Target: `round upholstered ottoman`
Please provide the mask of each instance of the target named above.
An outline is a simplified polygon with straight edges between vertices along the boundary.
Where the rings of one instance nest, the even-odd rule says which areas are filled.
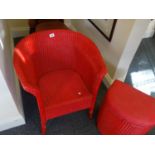
[[[133,134],[146,134],[149,130],[155,126],[155,99],[143,93],[120,81],[116,80],[109,89],[100,108],[97,120],[97,127],[101,134],[122,134],[126,135]]]

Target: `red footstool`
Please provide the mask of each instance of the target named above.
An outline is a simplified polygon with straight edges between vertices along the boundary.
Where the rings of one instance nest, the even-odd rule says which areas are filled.
[[[155,99],[143,93],[120,81],[116,80],[109,89],[104,99],[104,101],[102,105],[101,106],[98,116],[97,122],[97,126],[101,134],[121,134],[125,135],[134,134],[146,134],[149,130],[155,126]]]

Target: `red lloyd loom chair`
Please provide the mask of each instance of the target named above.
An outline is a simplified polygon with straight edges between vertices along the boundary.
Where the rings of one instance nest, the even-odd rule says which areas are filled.
[[[47,120],[63,115],[78,111],[84,109],[89,109],[89,114],[90,118],[92,117],[98,89],[102,80],[107,72],[107,70],[101,55],[99,51],[93,42],[83,35],[79,33],[68,30],[48,30],[34,33],[21,40],[17,45],[14,50],[14,65],[16,72],[23,87],[26,91],[31,93],[36,97],[39,110],[40,114],[41,124],[41,130],[43,135],[46,131],[46,124]]]

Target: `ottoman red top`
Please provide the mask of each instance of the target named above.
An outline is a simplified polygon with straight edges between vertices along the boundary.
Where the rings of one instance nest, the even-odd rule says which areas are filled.
[[[124,117],[125,116],[130,121],[137,123],[137,124],[146,125],[146,124],[151,125],[155,124],[155,98],[152,97],[141,92],[140,91],[133,88],[127,84],[124,83],[118,80],[116,80],[112,85],[108,91],[106,97],[106,99],[111,106],[111,108],[114,108],[118,113],[120,115]],[[143,124],[142,123],[143,121]]]

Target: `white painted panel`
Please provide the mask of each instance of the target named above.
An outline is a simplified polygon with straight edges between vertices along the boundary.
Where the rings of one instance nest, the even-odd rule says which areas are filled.
[[[0,131],[6,129],[20,125],[25,123],[24,118],[23,110],[19,85],[15,76],[13,67],[12,58],[13,52],[12,54],[13,48],[13,42],[9,28],[7,22],[7,20],[0,20]]]
[[[1,71],[0,69],[0,131],[13,127],[21,125],[25,123],[25,121],[23,117],[19,112],[16,106],[15,105],[14,101],[5,81]]]

